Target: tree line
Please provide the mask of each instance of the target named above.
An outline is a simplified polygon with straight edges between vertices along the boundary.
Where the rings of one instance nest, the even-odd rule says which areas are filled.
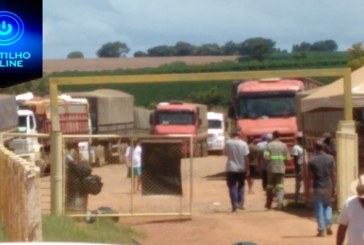
[[[160,45],[150,48],[146,51],[138,51],[133,54],[134,57],[157,57],[180,56],[205,56],[228,55],[236,55],[241,56],[247,59],[262,61],[272,56],[271,54],[288,53],[288,51],[275,48],[276,42],[270,39],[259,37],[255,38],[249,38],[242,42],[237,42],[229,41],[223,45],[219,45],[214,43],[210,43],[199,45],[194,45],[188,42],[180,41],[173,45]],[[303,42],[292,46],[292,53],[297,53],[309,51],[319,51],[332,52],[337,51],[338,47],[337,43],[333,40],[324,40],[311,43]],[[130,51],[130,49],[126,43],[118,41],[103,44],[100,49],[97,50],[96,55],[99,57],[125,57]],[[83,52],[75,51],[68,54],[66,58],[84,58]]]

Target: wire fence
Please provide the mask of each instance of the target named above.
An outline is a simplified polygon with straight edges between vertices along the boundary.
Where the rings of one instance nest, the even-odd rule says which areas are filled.
[[[62,176],[63,190],[61,194],[64,206],[64,213],[71,216],[85,217],[102,216],[159,216],[168,215],[190,217],[192,212],[193,143],[190,145],[191,154],[185,151],[187,141],[193,142],[190,138],[179,136],[164,137],[140,136],[121,137],[117,135],[63,135],[63,172]],[[51,200],[52,196],[51,183],[51,157],[52,150],[49,146],[49,139],[35,137],[39,143],[38,152],[31,153],[30,158],[41,170],[40,184],[42,213],[51,213]],[[17,135],[16,140],[8,142],[7,147],[18,154],[23,155],[30,137]],[[142,150],[140,154],[141,160],[140,168],[132,167],[133,163],[132,157],[127,155],[128,147],[132,148],[138,144]]]

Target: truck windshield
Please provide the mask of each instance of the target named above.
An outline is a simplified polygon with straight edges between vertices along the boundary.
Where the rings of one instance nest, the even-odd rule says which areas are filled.
[[[193,125],[195,120],[194,119],[194,115],[192,112],[188,111],[170,111],[166,112],[159,112],[157,115],[157,124],[170,125],[177,125],[175,124],[182,125]]]
[[[280,96],[274,95],[276,96],[258,96],[240,97],[238,104],[238,117],[241,118],[251,119],[264,118],[268,118],[287,117],[296,115],[295,102],[295,95],[288,95]]]
[[[213,129],[221,129],[222,127],[222,121],[216,120],[208,120],[208,128]]]
[[[26,127],[27,125],[27,117],[25,116],[18,116],[18,127]]]

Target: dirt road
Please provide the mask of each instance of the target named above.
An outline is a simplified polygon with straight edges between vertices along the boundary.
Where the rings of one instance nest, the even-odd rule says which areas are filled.
[[[147,234],[147,238],[137,241],[142,245],[177,245],[223,244],[230,245],[239,242],[252,242],[258,245],[304,245],[308,244],[327,245],[335,243],[335,235],[321,238],[316,237],[316,226],[313,209],[287,208],[283,211],[274,210],[266,211],[264,207],[265,196],[262,190],[260,180],[256,180],[254,186],[255,194],[246,194],[246,209],[232,214],[226,185],[222,175],[225,164],[225,156],[210,156],[203,158],[196,158],[194,162],[194,182],[193,213],[192,220],[173,220],[166,218],[136,218],[124,219],[120,222],[130,225],[134,228],[143,231]],[[293,193],[294,178],[286,178],[286,187],[287,197]],[[338,226],[333,226],[335,234]]]

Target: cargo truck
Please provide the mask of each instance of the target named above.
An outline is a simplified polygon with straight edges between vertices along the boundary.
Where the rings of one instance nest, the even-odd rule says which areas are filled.
[[[296,106],[295,97],[297,93],[304,90],[304,82],[298,79],[287,79],[273,78],[271,79],[239,81],[234,81],[232,85],[232,96],[231,105],[229,109],[229,116],[234,122],[236,129],[241,130],[242,136],[246,141],[248,137],[253,137],[256,143],[263,134],[271,133],[277,129],[281,135],[280,139],[290,148],[294,145],[298,132],[296,116]],[[288,172],[294,170],[293,157],[285,168]]]
[[[0,114],[1,118],[0,123],[0,132],[4,133],[1,143],[16,154],[34,163],[36,158],[35,154],[33,150],[33,138],[23,139],[21,145],[23,150],[15,148],[19,145],[13,143],[19,140],[16,137],[5,134],[8,133],[18,133],[19,120],[18,113],[19,112],[18,107],[16,100],[16,96],[12,95],[8,95],[2,94],[0,97]],[[26,113],[25,111],[21,111],[21,113]],[[29,142],[28,144],[24,144],[24,142]]]
[[[134,100],[134,96],[119,90],[107,89],[98,89],[98,90],[78,92],[68,92],[66,93],[74,98],[82,98],[87,99],[90,109],[90,113],[92,133],[97,135],[106,134],[115,134],[120,135],[121,139],[126,139],[131,136],[139,135],[148,135],[150,132],[149,118],[150,110],[135,107]],[[123,150],[120,146],[120,139],[114,138],[98,138],[92,140],[92,147],[102,155],[106,162],[121,162],[123,157]]]
[[[33,96],[26,98],[19,96],[17,103],[19,109],[14,111],[17,115],[18,124],[17,127],[19,133],[32,134],[40,133],[45,134],[51,134],[51,122],[50,99],[46,97],[33,97]],[[83,99],[73,99],[68,96],[62,96],[58,97],[58,106],[61,130],[63,134],[90,134],[91,132],[89,114],[89,109],[87,100]],[[20,155],[34,154],[34,160],[39,167],[41,167],[42,172],[50,168],[50,138],[22,137],[12,139],[7,146],[17,154]],[[73,144],[73,147],[78,149],[81,157],[80,161],[90,162],[90,141],[86,138],[73,138],[68,140],[68,142]]]
[[[193,155],[199,157],[208,155],[207,142],[207,131],[208,127],[207,118],[207,106],[201,104],[187,103],[180,101],[172,101],[170,102],[160,102],[152,113],[150,118],[151,132],[154,135],[158,135],[162,136],[167,135],[192,135],[193,139]],[[189,147],[188,140],[186,139],[181,150],[184,155],[187,156]]]

